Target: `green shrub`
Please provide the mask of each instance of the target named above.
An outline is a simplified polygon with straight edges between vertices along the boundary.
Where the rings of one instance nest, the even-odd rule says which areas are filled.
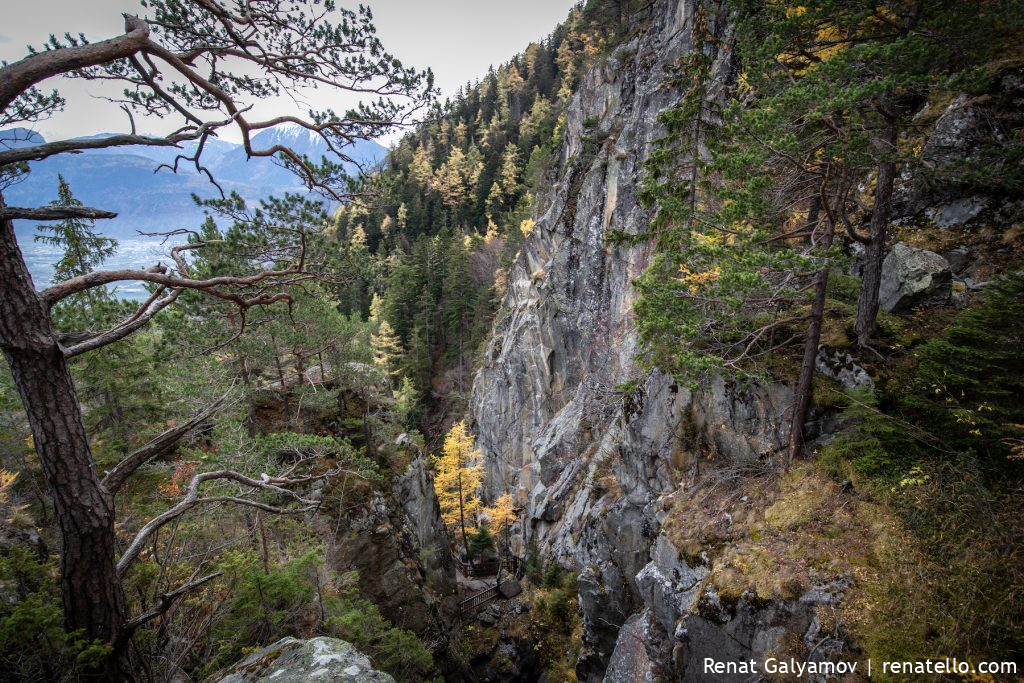
[[[55,565],[42,561],[26,548],[14,547],[8,555],[0,558],[0,679],[11,681],[76,681],[92,673],[110,650],[101,643],[84,639],[79,632],[66,633]]]
[[[321,634],[348,641],[371,658],[376,667],[391,674],[400,682],[423,681],[433,670],[433,661],[430,653],[414,633],[394,627],[380,612],[376,605],[362,597],[357,588],[358,576],[355,572],[339,576],[323,571],[323,553],[317,548],[265,571],[253,550],[226,552],[220,563],[231,594],[210,636],[218,644],[215,658],[205,668],[206,673],[216,671],[238,660],[250,649],[264,646],[286,636],[305,638]]]
[[[547,589],[560,588],[564,585],[566,571],[562,567],[557,561],[552,561],[547,564],[541,583],[542,587]]]
[[[539,585],[542,579],[542,563],[540,558],[538,545],[535,537],[531,537],[527,542],[524,563],[526,577],[535,585]]]
[[[474,533],[470,539],[469,544],[469,549],[472,556],[476,559],[490,559],[495,557],[496,553],[496,548],[494,538],[486,524],[482,524]]]
[[[835,465],[842,461],[848,461],[858,473],[865,475],[887,475],[895,473],[908,462],[908,456],[917,449],[905,426],[879,409],[878,398],[869,390],[849,391],[845,396],[847,406],[843,410],[841,416],[842,429],[832,442],[823,449],[822,457],[826,464]]]

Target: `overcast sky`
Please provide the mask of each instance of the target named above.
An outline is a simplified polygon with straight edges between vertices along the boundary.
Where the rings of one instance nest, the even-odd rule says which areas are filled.
[[[566,16],[576,0],[362,0],[372,8],[377,32],[385,48],[409,66],[433,69],[443,97],[452,95],[458,87],[485,74],[488,66],[502,64],[533,41],[544,37]],[[122,12],[144,13],[137,0],[25,0],[15,3],[6,1],[0,31],[0,58],[12,62],[26,56],[25,45],[41,46],[50,34],[83,33],[91,40],[100,40],[123,32]],[[123,130],[128,120],[116,107],[96,97],[100,84],[75,82],[58,84],[68,102],[67,111],[34,126],[48,139]],[[329,103],[338,108],[352,105],[351,101],[328,99],[325,93],[315,92],[306,98],[314,107]],[[166,129],[158,124],[138,125],[151,133]],[[340,6],[355,7],[359,1],[338,0]],[[44,90],[54,87],[48,82],[41,85]]]

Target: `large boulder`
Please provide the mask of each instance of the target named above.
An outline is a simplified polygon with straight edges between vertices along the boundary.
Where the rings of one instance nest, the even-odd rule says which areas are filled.
[[[939,254],[902,243],[897,243],[886,257],[883,263],[881,284],[879,293],[880,305],[883,310],[895,313],[905,313],[917,306],[946,303],[949,299],[951,291],[952,275],[949,263]]]
[[[210,683],[304,683],[311,681],[322,681],[334,683],[396,683],[390,675],[375,670],[367,657],[345,641],[326,637],[318,637],[307,640],[285,638],[250,655],[234,666],[232,672],[220,678],[214,677]]]

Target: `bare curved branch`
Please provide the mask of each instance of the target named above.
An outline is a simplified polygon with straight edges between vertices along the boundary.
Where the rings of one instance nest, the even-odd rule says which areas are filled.
[[[73,219],[109,219],[116,218],[118,214],[114,212],[85,207],[73,206],[54,206],[41,208],[0,207],[0,220],[26,219],[43,221]]]
[[[112,495],[116,494],[127,479],[144,464],[170,451],[181,439],[204,423],[224,404],[231,392],[229,391],[219,399],[184,423],[165,431],[118,463],[101,481],[101,485]]]
[[[12,149],[0,153],[0,165],[4,165],[26,161],[37,161],[59,154],[114,147],[142,145],[147,146],[162,146],[167,147],[176,146],[179,141],[166,137],[157,137],[133,134],[126,134],[90,139],[72,139]]]
[[[249,299],[217,288],[224,287],[251,287],[269,279],[304,274],[298,266],[277,270],[267,270],[248,276],[218,276],[205,279],[197,279],[169,275],[165,266],[155,266],[146,270],[126,269],[103,271],[95,271],[70,279],[46,289],[40,295],[49,307],[73,294],[116,282],[133,281],[150,282],[170,288],[180,288],[201,290],[211,295],[249,307],[259,305],[267,305],[288,299],[287,293],[263,294]]]
[[[103,347],[126,338],[148,324],[156,314],[174,302],[180,295],[183,289],[173,289],[170,294],[162,298],[156,298],[165,288],[161,288],[130,317],[109,330],[83,339],[70,346],[64,348],[64,355],[69,358]]]
[[[330,477],[345,471],[339,468],[323,474],[296,478],[263,476],[259,479],[254,479],[233,470],[219,470],[196,474],[191,480],[184,498],[165,512],[155,517],[142,527],[131,542],[117,563],[117,573],[120,578],[138,556],[150,537],[161,527],[199,505],[213,503],[231,503],[253,507],[274,514],[294,514],[313,510],[319,505],[319,501],[302,497],[287,487]],[[240,496],[223,495],[204,497],[198,496],[203,483],[214,480],[227,480],[236,482],[250,489],[250,493],[261,490],[276,493],[290,498],[300,505],[295,508],[283,508]],[[355,476],[362,476],[355,472],[347,472]]]

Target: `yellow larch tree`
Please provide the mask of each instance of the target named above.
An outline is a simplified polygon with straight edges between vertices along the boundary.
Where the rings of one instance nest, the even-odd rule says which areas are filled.
[[[400,373],[398,364],[403,354],[401,341],[394,329],[383,316],[383,302],[375,292],[371,301],[369,320],[372,326],[371,343],[374,365],[387,375],[389,380],[397,378]]]
[[[435,459],[437,471],[434,482],[435,492],[438,498],[444,523],[450,528],[458,528],[467,554],[472,562],[466,529],[467,519],[473,520],[483,506],[476,492],[483,479],[483,467],[480,463],[481,453],[476,447],[473,435],[468,432],[464,420],[453,426],[446,436],[443,446],[442,455]]]
[[[516,514],[514,508],[513,499],[511,493],[506,492],[499,497],[494,503],[494,505],[485,509],[484,514],[488,519],[491,525],[497,532],[501,534],[507,547],[508,544],[509,527],[516,521]]]

